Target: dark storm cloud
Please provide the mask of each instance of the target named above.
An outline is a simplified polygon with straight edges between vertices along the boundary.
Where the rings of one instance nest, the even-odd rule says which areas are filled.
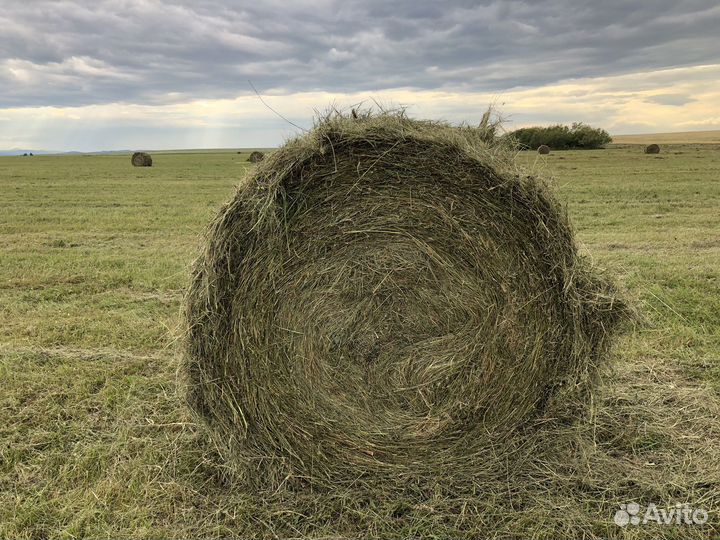
[[[5,2],[0,11],[0,107],[48,105],[82,105],[107,102],[160,103],[191,98],[233,97],[248,92],[248,78],[262,91],[291,92],[317,90],[338,92],[371,91],[400,87],[489,91],[493,92],[517,86],[537,86],[568,78],[607,75],[686,65],[717,63],[720,56],[720,8],[714,0],[659,0],[650,4],[624,1],[582,2],[574,0],[473,2],[460,0],[437,2],[370,0],[359,2],[332,0],[288,2],[170,2],[137,0]]]

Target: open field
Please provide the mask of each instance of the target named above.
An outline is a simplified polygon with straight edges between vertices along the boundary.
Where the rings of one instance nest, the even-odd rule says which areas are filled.
[[[645,156],[638,145],[604,150],[520,154],[519,161],[552,176],[575,224],[579,242],[597,264],[611,272],[637,303],[646,320],[614,349],[616,365],[598,395],[598,412],[588,455],[569,457],[582,465],[556,483],[573,490],[555,494],[553,486],[541,486],[558,505],[541,509],[525,498],[508,507],[484,494],[449,496],[409,491],[403,500],[361,490],[348,496],[307,493],[291,498],[287,493],[259,496],[229,487],[212,447],[184,409],[176,376],[181,299],[203,229],[250,165],[237,153],[153,154],[153,168],[131,168],[128,156],[0,157],[0,534],[4,538],[73,537],[368,536],[546,536],[709,538],[720,534],[720,222],[720,151],[716,146],[685,143]],[[679,502],[709,511],[706,526],[617,527],[611,520],[620,503],[671,505]],[[655,135],[650,142],[666,143]]]
[[[649,144],[653,143],[660,144],[720,144],[720,130],[709,130],[707,131],[675,132],[671,133],[663,133],[624,135],[613,136],[613,143],[618,144]]]

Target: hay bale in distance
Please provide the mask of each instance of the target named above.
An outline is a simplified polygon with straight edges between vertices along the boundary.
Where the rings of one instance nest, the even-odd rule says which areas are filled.
[[[646,146],[644,150],[644,153],[649,154],[656,154],[660,153],[660,149],[659,145],[655,144],[651,144],[647,146]]]
[[[253,151],[249,156],[247,161],[254,163],[258,163],[264,159],[264,153],[259,151]]]
[[[131,161],[133,166],[138,167],[151,167],[153,162],[151,157],[148,153],[142,152],[135,152],[132,156]]]
[[[622,311],[611,286],[597,276],[578,254],[567,216],[543,180],[517,175],[510,160],[503,166],[498,149],[482,143],[478,129],[458,129],[441,123],[411,120],[402,115],[386,114],[357,118],[334,116],[319,122],[313,130],[289,142],[257,167],[211,224],[203,251],[195,265],[185,308],[187,330],[183,368],[188,384],[188,404],[208,427],[222,453],[247,482],[278,486],[290,478],[328,486],[365,477],[397,484],[409,475],[443,475],[469,468],[488,468],[488,444],[496,453],[511,432],[531,428],[535,419],[558,410],[581,410]]]
[[[550,153],[550,147],[546,145],[540,145],[537,151],[539,154],[546,155]]]

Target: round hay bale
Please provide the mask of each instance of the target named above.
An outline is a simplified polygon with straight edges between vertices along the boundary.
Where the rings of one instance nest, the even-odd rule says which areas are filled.
[[[254,151],[248,156],[248,161],[253,163],[257,163],[263,160],[264,158],[264,153],[259,151]]]
[[[546,145],[540,145],[537,151],[539,154],[546,155],[550,153],[550,147]]]
[[[649,154],[656,154],[660,153],[660,149],[659,145],[655,144],[651,144],[647,146],[646,146],[644,150],[644,153]]]
[[[622,310],[612,288],[579,259],[567,215],[541,179],[518,175],[499,149],[483,144],[478,131],[386,114],[371,118],[331,117],[320,122],[312,131],[285,144],[248,177],[210,225],[202,255],[196,261],[185,307],[187,330],[184,363],[190,407],[204,420],[224,456],[253,483],[278,485],[293,477],[316,483],[354,482],[363,475],[398,483],[407,474],[445,475],[469,468],[488,469],[488,445],[496,452],[511,433],[530,428],[543,416],[567,409],[579,414]]]
[[[142,152],[135,152],[132,156],[131,161],[133,166],[138,167],[151,167],[153,162],[151,157],[148,153]]]

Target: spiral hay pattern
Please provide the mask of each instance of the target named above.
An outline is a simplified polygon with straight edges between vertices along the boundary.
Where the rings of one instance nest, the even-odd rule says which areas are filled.
[[[649,154],[656,154],[660,153],[660,149],[659,145],[655,144],[651,144],[647,146],[646,146],[644,150],[644,153]]]
[[[474,463],[480,468],[489,451],[502,455],[502,444],[514,431],[531,429],[540,419],[562,411],[579,414],[622,311],[611,286],[594,275],[578,255],[566,215],[541,180],[517,174],[504,149],[484,142],[478,129],[451,127],[441,123],[411,120],[400,114],[354,117],[333,116],[320,121],[312,131],[286,144],[257,167],[211,224],[202,254],[196,263],[186,306],[187,330],[185,363],[190,407],[205,421],[224,455],[259,484],[278,485],[290,478],[319,483],[352,482],[365,475],[396,482],[416,474],[445,475]]]
[[[142,152],[135,152],[132,156],[131,161],[133,166],[138,167],[151,167],[153,162],[151,157],[148,153]]]

